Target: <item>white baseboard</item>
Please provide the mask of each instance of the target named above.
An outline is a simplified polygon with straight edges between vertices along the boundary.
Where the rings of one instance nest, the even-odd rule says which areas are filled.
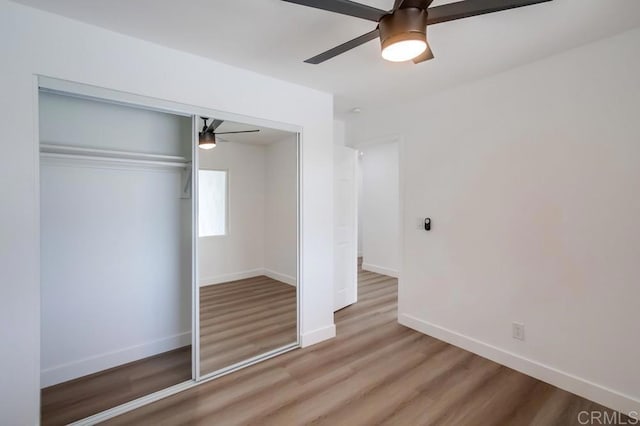
[[[107,369],[178,348],[192,344],[191,332],[187,331],[182,333],[142,344],[122,349],[107,353],[97,355],[58,366],[48,368],[41,371],[41,388],[50,386]]]
[[[263,271],[263,275],[278,281],[294,286],[296,286],[296,281],[297,281],[295,277],[285,274],[280,273],[266,268]]]
[[[249,270],[202,278],[199,281],[199,286],[202,287],[230,282],[233,281],[251,278],[261,276],[266,276],[275,280],[294,286],[296,286],[296,278],[290,275],[284,274],[265,268],[257,268]]]
[[[301,334],[301,347],[307,347],[335,337],[336,335],[336,331],[335,324],[331,324],[331,325],[313,330],[309,332]]]
[[[398,323],[471,352],[567,391],[596,402],[611,409],[628,414],[640,413],[640,400],[547,365],[524,357],[445,328],[417,318],[411,315],[402,313],[398,315]]]
[[[255,268],[255,269],[213,276],[201,278],[199,280],[199,286],[201,287],[229,282],[238,280],[251,278],[259,276],[264,275],[264,268]]]
[[[399,274],[397,270],[392,269],[371,264],[363,262],[362,267],[363,270],[372,272],[397,278],[399,277]]]

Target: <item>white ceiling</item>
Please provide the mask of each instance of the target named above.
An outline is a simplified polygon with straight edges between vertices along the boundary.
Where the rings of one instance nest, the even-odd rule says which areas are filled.
[[[19,2],[170,47],[212,58],[218,61],[336,94],[336,115],[345,115],[353,107],[370,108],[383,103],[396,103],[423,96],[493,74],[640,26],[640,0],[561,0],[430,26],[428,38],[437,59],[418,65],[407,63],[390,63],[381,59],[379,45],[375,40],[320,65],[304,64],[303,60],[373,29],[375,23],[275,0],[44,0],[19,0]],[[383,9],[389,9],[394,0],[359,0],[364,3]],[[448,3],[452,0],[435,0],[433,6]]]

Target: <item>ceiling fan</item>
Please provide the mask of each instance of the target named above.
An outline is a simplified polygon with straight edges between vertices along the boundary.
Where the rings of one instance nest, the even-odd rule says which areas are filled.
[[[396,63],[411,60],[416,64],[435,58],[427,42],[426,27],[430,25],[489,13],[546,2],[552,0],[467,0],[430,7],[433,0],[395,0],[393,7],[389,12],[366,5],[347,0],[282,0],[284,1],[372,21],[377,23],[376,29],[304,61],[311,64],[318,64],[379,37],[381,44],[383,58]]]
[[[218,132],[214,131],[225,121],[222,120],[214,119],[210,125],[206,125],[209,118],[201,117],[204,121],[204,125],[201,132],[199,132],[199,140],[198,147],[204,149],[211,149],[215,147],[218,141],[227,142],[219,138],[215,139],[217,135],[228,134],[251,133],[259,132],[260,130],[231,131],[229,132]]]

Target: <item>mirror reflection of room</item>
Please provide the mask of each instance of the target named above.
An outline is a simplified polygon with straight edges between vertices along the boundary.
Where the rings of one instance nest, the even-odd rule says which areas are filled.
[[[42,425],[66,424],[192,379],[192,198],[183,192],[185,176],[189,176],[192,153],[192,119],[187,117],[78,97],[42,91],[39,96],[41,205],[41,384]]]
[[[199,233],[198,260],[200,292],[200,373],[205,375],[222,370],[297,342],[297,189],[298,173],[297,134],[279,130],[211,118],[200,118],[198,188],[199,196],[198,221]]]

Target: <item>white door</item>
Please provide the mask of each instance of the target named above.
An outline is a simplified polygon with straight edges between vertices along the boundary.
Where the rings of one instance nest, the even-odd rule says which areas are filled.
[[[357,165],[357,150],[341,146],[334,146],[334,310],[339,310],[357,301]]]

